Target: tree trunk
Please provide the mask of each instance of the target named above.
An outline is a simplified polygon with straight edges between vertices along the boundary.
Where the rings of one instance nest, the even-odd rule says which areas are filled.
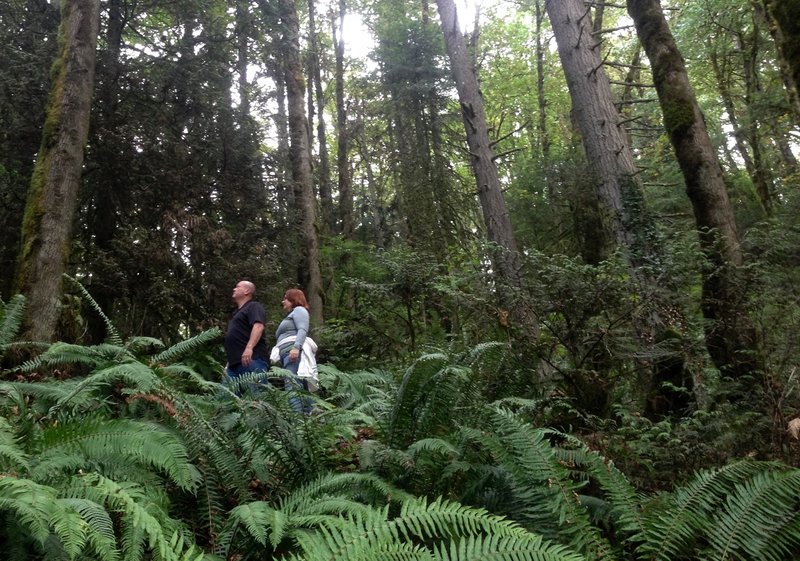
[[[309,140],[307,122],[304,106],[304,81],[299,46],[299,23],[294,0],[280,0],[280,7],[284,28],[284,57],[290,141],[290,155],[298,215],[298,225],[302,256],[298,278],[306,293],[310,306],[311,320],[319,326],[323,320],[322,279],[320,265],[320,252],[316,219],[316,202],[314,194],[309,149]]]
[[[535,0],[535,49],[536,71],[536,81],[538,116],[537,129],[539,134],[539,138],[538,142],[540,150],[540,155],[545,168],[547,170],[550,154],[550,142],[549,133],[547,125],[547,106],[544,82],[545,78],[544,61],[544,47],[542,39],[542,31],[543,15],[541,7],[540,0]]]
[[[742,32],[737,33],[738,46],[742,56],[743,75],[745,82],[745,99],[748,115],[748,121],[747,134],[753,157],[753,171],[752,180],[767,215],[772,215],[774,183],[772,175],[766,164],[762,151],[761,136],[759,132],[759,123],[757,118],[756,99],[761,90],[760,79],[758,72],[760,55],[759,42],[760,30],[757,22],[754,17],[749,44]]]
[[[325,108],[326,102],[323,88],[321,70],[321,51],[322,47],[316,27],[315,6],[315,0],[308,0],[308,14],[310,45],[309,65],[311,69],[310,78],[313,84],[313,97],[316,101],[317,121],[317,138],[319,154],[319,195],[322,211],[322,223],[327,232],[334,232],[335,223],[332,196],[330,168],[325,119]]]
[[[651,224],[646,211],[636,165],[624,128],[619,125],[619,114],[613,100],[609,80],[605,72],[596,42],[592,35],[592,26],[589,11],[580,0],[547,0],[546,7],[553,29],[573,105],[573,115],[581,134],[583,144],[597,185],[596,191],[601,203],[601,230],[596,237],[605,241],[605,258],[618,248],[626,253],[633,279],[640,276],[639,265],[654,259],[655,251],[651,246]]]
[[[84,243],[87,249],[87,258],[94,262],[92,281],[87,287],[99,308],[108,314],[112,312],[115,302],[122,292],[121,288],[110,282],[118,268],[118,263],[113,257],[115,240],[119,225],[120,209],[132,203],[127,200],[126,166],[130,164],[128,159],[123,157],[118,142],[109,142],[106,137],[107,131],[124,131],[124,118],[117,113],[121,97],[119,78],[121,73],[120,54],[123,42],[123,32],[126,22],[121,0],[110,0],[106,5],[105,49],[99,50],[95,76],[98,111],[91,121],[89,143],[96,160],[105,164],[93,173],[86,185],[91,200],[86,213]],[[107,335],[105,320],[95,313],[88,313],[86,341],[93,344],[101,343]],[[127,139],[133,145],[133,139]]]
[[[520,270],[520,261],[509,215],[503,196],[499,178],[492,151],[487,122],[478,83],[458,21],[454,0],[437,0],[442,29],[462,112],[473,172],[476,178],[479,197],[489,240],[499,248],[493,257],[495,268],[502,280],[510,286],[518,288],[522,285]],[[535,337],[538,333],[538,326],[532,315],[523,313],[521,317],[516,317],[528,328],[532,330]],[[511,299],[504,299],[500,305],[511,306]],[[513,306],[512,310],[522,311],[519,306]]]
[[[665,19],[658,0],[627,0],[627,8],[651,64],[654,81],[664,118],[664,122],[685,180],[687,192],[693,207],[702,250],[706,259],[706,266],[703,271],[702,310],[706,321],[706,344],[711,357],[718,368],[736,377],[748,375],[759,369],[758,357],[754,331],[742,306],[739,290],[738,268],[743,262],[733,211],[723,179],[722,170],[717,159],[681,56]]]
[[[97,36],[99,29],[99,0],[63,0],[59,33],[59,54],[53,66],[53,80],[43,137],[28,195],[22,230],[22,243],[16,280],[17,289],[27,297],[27,311],[23,332],[26,339],[52,342],[57,334],[63,285],[62,276],[66,271],[71,247],[73,224],[81,178],[85,146],[87,141],[94,80]]]
[[[800,122],[800,16],[800,0],[762,0],[771,24],[770,31],[775,41],[781,62],[782,72],[792,107],[795,113],[796,119]]]
[[[339,204],[340,232],[345,239],[352,238],[354,229],[352,179],[348,155],[350,142],[345,103],[344,82],[344,48],[343,25],[346,12],[346,5],[345,0],[339,0],[339,12],[336,23],[334,23],[333,32],[335,51],[336,99],[337,127],[337,161]]]
[[[735,106],[729,83],[729,72],[726,71],[730,65],[724,59],[720,60],[720,56],[712,44],[710,47],[709,59],[715,76],[720,97],[725,108],[732,131],[736,151],[744,164],[748,175],[752,178],[754,174],[754,168],[752,159],[746,145],[746,138],[743,129],[740,124],[737,110]]]

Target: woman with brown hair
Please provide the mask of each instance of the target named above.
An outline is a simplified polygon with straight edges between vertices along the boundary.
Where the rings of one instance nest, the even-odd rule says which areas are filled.
[[[299,288],[286,289],[282,302],[283,310],[288,313],[278,326],[276,333],[276,344],[273,350],[272,359],[277,354],[277,362],[285,369],[293,373],[295,377],[285,380],[287,389],[303,389],[307,391],[314,391],[316,383],[316,344],[308,335],[310,328],[309,306],[304,293]],[[309,406],[306,400],[291,400],[297,410],[308,412]]]

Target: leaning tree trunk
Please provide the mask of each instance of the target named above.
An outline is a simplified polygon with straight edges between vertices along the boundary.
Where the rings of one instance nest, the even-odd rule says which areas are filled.
[[[290,156],[296,201],[299,216],[298,225],[301,245],[300,249],[303,255],[299,279],[304,287],[309,302],[312,321],[318,325],[323,321],[322,279],[320,265],[320,251],[316,219],[316,203],[314,193],[309,148],[309,137],[304,105],[304,79],[299,47],[299,21],[294,0],[280,0],[280,12],[284,27],[284,60],[287,95],[290,142]]]
[[[796,118],[800,121],[800,16],[800,0],[762,0],[770,22],[770,32],[775,41],[781,62],[784,78],[790,99]]]
[[[658,0],[627,0],[628,13],[634,21],[639,38],[650,61],[655,85],[664,117],[664,122],[685,180],[687,192],[693,207],[702,250],[707,261],[703,273],[702,310],[706,321],[706,344],[710,355],[717,367],[736,377],[747,376],[760,368],[754,331],[742,304],[738,276],[742,258],[733,211],[725,186],[721,167],[717,159],[683,62],[660,6]]]
[[[70,253],[74,218],[77,204],[85,146],[87,141],[94,80],[97,36],[99,29],[99,0],[63,0],[59,36],[59,54],[53,66],[53,80],[41,146],[30,186],[22,229],[22,242],[16,279],[16,288],[27,297],[27,312],[22,335],[28,340],[53,341],[57,334],[63,285],[62,276],[66,270]]]
[[[645,207],[637,167],[623,127],[619,123],[619,113],[614,103],[609,80],[605,72],[596,40],[592,34],[591,17],[582,0],[547,0],[545,6],[550,19],[573,105],[573,112],[594,177],[597,195],[601,203],[601,230],[596,237],[604,239],[608,254],[617,249],[625,251],[633,279],[642,280],[638,265],[655,259],[656,251],[652,246],[652,224]]]
[[[507,285],[517,288],[522,287],[520,261],[509,215],[503,196],[489,136],[488,127],[478,83],[458,21],[454,0],[437,0],[442,29],[462,112],[473,172],[476,178],[479,196],[489,241],[498,247],[493,259],[498,274]],[[522,311],[523,306],[516,305],[512,309],[518,314],[517,318],[535,335],[539,330],[532,313]],[[502,305],[510,306],[512,302],[509,297]]]

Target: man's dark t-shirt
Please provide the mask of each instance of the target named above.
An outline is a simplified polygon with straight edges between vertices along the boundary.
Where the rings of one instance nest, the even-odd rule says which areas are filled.
[[[260,303],[250,300],[235,311],[229,320],[224,340],[224,346],[228,363],[228,367],[234,369],[241,364],[241,357],[250,338],[252,328],[255,323],[266,324],[266,312]],[[269,353],[263,334],[253,350],[253,358],[261,358],[268,361]]]

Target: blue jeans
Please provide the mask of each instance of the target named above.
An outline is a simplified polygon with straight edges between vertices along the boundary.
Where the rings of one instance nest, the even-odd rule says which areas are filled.
[[[281,363],[283,368],[293,373],[294,377],[286,377],[284,380],[284,390],[291,392],[308,391],[307,381],[297,378],[300,359],[299,356],[296,360],[291,361],[288,353],[281,356]],[[291,405],[297,412],[309,413],[311,410],[311,404],[310,400],[301,396],[292,396],[288,399]]]
[[[267,361],[262,358],[253,358],[249,366],[241,364],[234,368],[226,367],[226,375],[227,379],[234,380],[238,378],[243,374],[250,372],[262,372],[266,373],[268,369]],[[265,378],[262,382],[263,383],[267,382]],[[250,389],[255,389],[255,387]]]

